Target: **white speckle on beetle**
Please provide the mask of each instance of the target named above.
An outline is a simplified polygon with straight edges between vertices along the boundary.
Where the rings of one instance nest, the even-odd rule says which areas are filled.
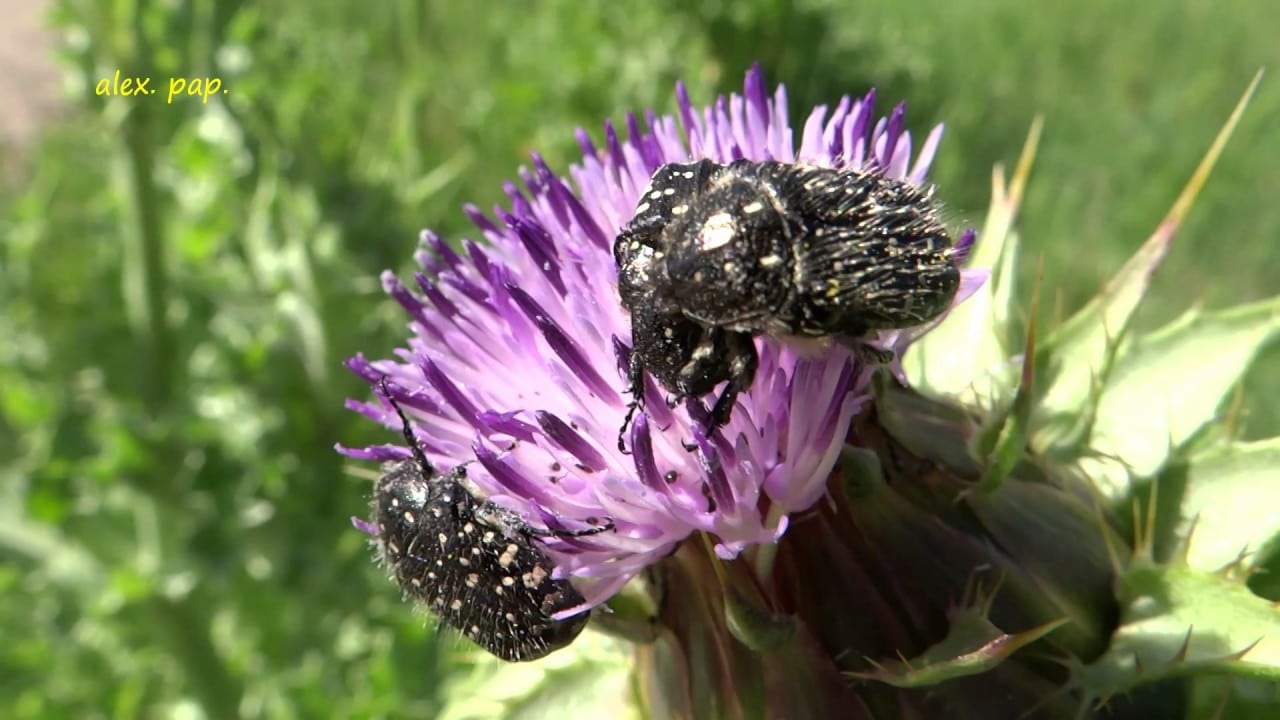
[[[499,558],[499,565],[504,568],[508,567],[514,562],[519,549],[519,547],[515,544],[508,544]]]
[[[704,251],[714,250],[724,246],[731,242],[737,234],[737,226],[732,215],[722,212],[709,217],[698,234],[698,245]]]
[[[524,573],[521,577],[523,584],[528,588],[532,589],[536,588],[542,584],[549,574],[541,565],[536,565],[528,572]]]

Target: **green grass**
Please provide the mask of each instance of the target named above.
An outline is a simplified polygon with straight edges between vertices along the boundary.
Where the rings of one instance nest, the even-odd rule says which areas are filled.
[[[673,109],[672,85],[683,77],[697,102],[736,88],[753,59],[790,89],[793,121],[812,105],[877,84],[886,103],[906,98],[916,136],[940,120],[949,126],[934,176],[958,221],[982,219],[994,162],[1012,163],[1035,115],[1045,116],[1045,135],[1021,222],[1030,267],[1043,258],[1046,288],[1069,309],[1085,300],[1158,223],[1257,68],[1280,66],[1270,3],[1147,0],[1049,5],[1002,0],[966,3],[914,0],[707,3],[564,0],[465,8],[461,3],[192,2],[179,12],[141,1],[135,23],[117,4],[61,1],[57,24],[86,41],[64,57],[68,71],[83,81],[71,121],[51,128],[32,155],[29,182],[0,196],[0,559],[0,714],[12,718],[154,716],[195,704],[211,717],[434,716],[445,686],[467,667],[462,646],[431,634],[369,562],[367,547],[345,518],[363,512],[367,478],[353,476],[331,445],[388,441],[383,432],[342,409],[343,398],[364,392],[339,363],[357,350],[382,357],[399,341],[404,320],[377,287],[379,270],[408,268],[419,228],[432,227],[453,238],[468,232],[459,204],[491,205],[534,149],[561,170],[575,158],[574,126],[600,136],[600,120],[640,108]],[[1280,85],[1268,77],[1158,277],[1144,324],[1162,323],[1194,301],[1217,307],[1277,292],[1280,170]],[[92,97],[92,82],[120,67],[128,74],[220,76],[230,93],[209,105]],[[1273,350],[1245,385],[1250,436],[1280,432],[1280,358]]]

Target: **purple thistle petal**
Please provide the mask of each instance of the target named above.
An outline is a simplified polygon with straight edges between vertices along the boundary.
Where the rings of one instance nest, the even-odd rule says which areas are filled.
[[[733,93],[729,96],[728,111],[728,126],[731,134],[733,146],[736,152],[742,153],[742,148],[755,146],[754,138],[750,136],[747,124],[744,120],[745,112],[745,98]]]
[[[676,417],[672,410],[667,403],[666,393],[651,376],[646,375],[644,383],[645,403],[644,413],[652,422],[655,427],[666,429],[676,423]]]
[[[600,397],[616,396],[618,392],[600,376],[574,340],[543,310],[541,306],[519,287],[508,284],[507,288],[516,303],[542,332],[549,345],[566,365],[589,389]]]
[[[376,537],[379,533],[377,526],[367,521],[353,516],[350,519],[355,528],[365,533]]]
[[[532,206],[521,190],[514,183],[506,182],[503,187],[511,203],[511,213],[527,217],[533,215],[534,211]],[[534,187],[535,196],[538,191],[536,187],[535,180],[522,168],[521,176],[526,183]],[[506,212],[501,206],[495,206],[494,213],[500,216]]]
[[[694,443],[698,449],[698,455],[710,492],[709,500],[714,501],[715,505],[709,510],[713,513],[718,507],[735,508],[734,497],[731,490],[718,453],[712,443],[700,432],[695,432]]]
[[[824,121],[828,108],[824,106],[817,106],[807,118],[801,136],[801,147],[797,155],[798,162],[813,164],[817,163],[826,157],[829,151],[829,147],[824,138]]]
[[[501,232],[496,224],[476,206],[468,203],[462,207],[464,213],[473,224],[491,241],[501,236]]]
[[[628,377],[630,369],[630,360],[631,348],[622,341],[617,335],[613,335],[611,339],[618,372],[621,377]]]
[[[847,154],[851,149],[853,153],[848,164],[858,166],[869,164],[867,144],[868,130],[871,124],[876,97],[876,91],[873,87],[864,97],[860,103],[855,104],[854,109],[855,122],[850,125],[848,142],[844,149]]]
[[[381,463],[408,459],[412,457],[412,453],[404,447],[388,445],[381,445],[362,448],[352,448],[339,444],[335,444],[335,449],[341,454],[355,459],[376,461]]]
[[[609,157],[615,167],[622,163],[625,154],[622,145],[615,127],[609,120],[604,123],[606,142]]]
[[[665,484],[657,468],[653,452],[652,438],[649,431],[648,418],[643,414],[639,414],[632,423],[630,442],[634,464],[638,477],[642,483],[654,490],[660,491],[664,488]]]
[[[440,281],[456,289],[464,294],[474,303],[484,303],[488,295],[467,276],[474,273],[474,268],[466,265],[458,255],[434,234],[424,234],[424,243],[427,247],[427,253],[417,252],[415,256],[423,267]]]
[[[378,373],[361,353],[347,359],[343,364],[356,375],[370,384],[374,384],[382,377],[383,373]]]
[[[534,442],[538,428],[520,420],[516,417],[517,413],[500,413],[493,411],[484,411],[478,414],[481,423],[495,432],[507,435],[524,442]]]
[[[446,334],[433,322],[423,317],[415,321],[415,326],[411,325],[416,331],[417,339],[428,343],[447,342]]]
[[[598,151],[586,130],[580,127],[575,129],[575,136],[577,140],[585,158],[593,158],[598,155]]]
[[[545,506],[555,506],[555,497],[547,492],[547,487],[532,480],[529,476],[511,467],[483,442],[476,442],[473,446],[476,459],[498,486],[504,490],[506,496],[518,498]]]
[[[751,106],[751,111],[748,116],[748,123],[756,129],[755,138],[758,142],[764,142],[764,123],[771,119],[768,104],[768,93],[762,68],[757,61],[747,72],[744,84],[744,96]]]
[[[469,279],[456,273],[452,273],[441,278],[442,282],[464,294],[473,303],[481,303],[485,302],[487,295],[485,291]],[[490,309],[481,305],[487,310]]]
[[[535,320],[548,343],[565,364],[599,397],[618,396],[618,392],[603,380],[586,358],[576,343],[552,320],[542,315]]]
[[[415,321],[426,322],[425,305],[404,286],[396,275],[390,271],[384,271],[381,276],[381,280],[384,291],[395,299],[409,314]]]
[[[563,296],[568,292],[560,275],[560,263],[555,254],[556,250],[554,244],[546,230],[538,225],[511,214],[505,214],[503,218],[508,227],[514,231],[538,268],[552,285],[558,295]]]
[[[977,269],[973,270],[968,270],[962,273],[960,285],[957,291],[956,299],[952,306],[953,308],[960,303],[965,301],[980,289],[990,278],[991,273],[989,269]]]
[[[608,463],[598,450],[594,447],[568,424],[553,414],[540,410],[535,413],[539,426],[547,437],[558,446],[576,457],[581,464],[593,471],[599,471],[608,468]]]
[[[643,132],[639,125],[638,119],[634,113],[628,113],[627,118],[627,125],[628,137],[632,146],[637,149],[647,171],[655,170],[661,163],[660,151],[651,134]]]
[[[976,231],[971,228],[965,231],[956,242],[954,246],[953,255],[954,261],[959,265],[965,264],[976,240]]]
[[[661,164],[662,158],[682,156],[687,153],[678,125],[674,118],[659,116],[649,110],[646,114],[646,122],[648,126],[648,131],[653,140],[656,147],[656,160]]]
[[[825,162],[834,165],[842,164],[844,155],[842,141],[845,121],[853,104],[851,97],[845,96],[840,99],[823,129],[823,144],[825,148],[818,156],[818,162]]]
[[[411,391],[404,389],[410,385],[416,386],[421,384],[419,379],[412,383],[407,383],[402,379],[396,379],[388,384],[388,389],[392,396],[403,408],[420,411],[427,414],[439,415],[446,406],[424,393]],[[379,411],[383,417],[387,417],[389,426],[399,427],[399,420],[387,405],[380,397]]]
[[[792,130],[790,125],[787,94],[784,86],[779,85],[774,96],[771,119],[767,127],[767,140],[772,156],[780,160],[791,162],[795,160],[795,150]]]
[[[560,178],[556,177],[540,155],[534,153],[533,160],[539,182],[549,191],[548,195],[562,227],[569,228],[574,226],[595,244],[610,251],[612,247],[612,237],[607,237],[596,224],[594,220],[581,204],[576,196]]]
[[[945,127],[940,124],[930,132],[921,148],[914,166],[906,180],[917,185],[922,185],[926,178],[927,173],[936,154]]]
[[[900,177],[904,178],[908,175],[909,164],[911,160],[911,136],[909,132],[902,132],[897,138],[886,166],[885,174],[894,177]]]
[[[676,86],[676,93],[679,116],[686,135],[686,139],[689,149],[689,157],[704,157],[708,156],[705,149],[701,144],[703,131],[696,112],[688,93],[687,86],[680,80]]]
[[[428,273],[434,276],[447,272],[450,269],[442,262],[440,258],[427,249],[421,248],[414,251],[414,260]]]
[[[478,245],[468,240],[465,243],[465,249],[469,257],[471,262],[476,268],[480,277],[488,279],[491,275],[491,272],[489,260],[487,254]]]
[[[435,286],[430,279],[420,272],[415,272],[414,277],[419,288],[436,309],[440,313],[447,318],[452,318],[459,314],[458,308],[441,292]]]
[[[456,252],[435,233],[429,230],[423,230],[420,235],[420,244],[428,248],[434,255],[442,260],[447,267],[454,268],[462,264],[462,261]]]
[[[416,363],[422,368],[426,380],[452,409],[459,416],[465,421],[470,423],[478,429],[486,429],[485,425],[481,422],[478,416],[478,411],[464,392],[456,385],[440,370],[436,363],[425,357],[420,357]]]
[[[898,141],[901,135],[905,110],[905,103],[898,103],[887,120],[885,129],[880,139],[881,151],[879,161],[882,166],[888,168],[893,163],[894,155],[897,149]]]

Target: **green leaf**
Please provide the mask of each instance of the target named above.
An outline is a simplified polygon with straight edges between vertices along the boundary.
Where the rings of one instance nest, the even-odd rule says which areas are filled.
[[[1235,562],[1246,552],[1256,552],[1280,534],[1280,484],[1275,481],[1280,464],[1280,437],[1259,442],[1234,444],[1213,449],[1195,457],[1190,461],[1182,507],[1183,515],[1182,537],[1186,538],[1186,561],[1192,567],[1205,570],[1217,570]]]
[[[1131,551],[1123,538],[1110,527],[1095,508],[1067,489],[1014,477],[992,493],[975,492],[967,494],[963,506],[981,527],[983,537],[1000,549],[1013,571],[1006,575],[1002,593],[1007,601],[1015,602],[1031,619],[1064,618],[1071,624],[1055,635],[1055,643],[1077,654],[1091,657],[1105,648],[1112,628],[1111,601],[1114,594],[1114,564],[1128,564]]]
[[[975,456],[988,462],[977,487],[980,492],[994,492],[1017,464],[1029,442],[1031,428],[1030,424],[1035,407],[1035,376],[1032,358],[1035,356],[1037,319],[1039,301],[1038,284],[1031,305],[1032,311],[1023,353],[1022,370],[1011,406],[1001,419],[997,434],[994,427],[976,436],[974,440],[981,441],[985,435],[994,439],[994,446],[989,449],[980,442],[975,442],[974,449],[981,452]]]
[[[994,669],[1023,647],[1049,634],[1069,621],[1065,617],[1019,633],[1008,633],[995,626],[988,618],[991,596],[985,596],[957,609],[951,618],[947,636],[912,659],[899,658],[878,662],[872,661],[873,671],[849,673],[852,677],[882,682],[900,688],[930,687],[950,679],[983,673]]]
[[[1090,445],[1096,456],[1081,458],[1080,465],[1105,495],[1114,499],[1127,492],[1130,476],[1149,477],[1159,470],[1173,452],[1213,419],[1224,397],[1243,375],[1263,346],[1280,331],[1280,296],[1265,301],[1208,314],[1193,310],[1161,329],[1123,349],[1100,403]]]
[[[486,656],[477,661],[473,673],[448,689],[444,696],[450,700],[439,716],[440,720],[478,720],[498,717],[529,720],[540,718],[593,717],[640,718],[638,707],[631,694],[630,657],[626,650],[628,644],[588,630],[567,648],[538,661],[529,663],[508,663]]]
[[[32,522],[21,516],[0,516],[0,550],[7,555],[21,555],[42,566],[52,582],[70,587],[82,587],[99,588],[107,581],[109,570],[81,543],[53,527]]]
[[[1038,118],[1031,127],[1011,183],[1007,188],[1003,170],[998,166],[993,170],[992,197],[987,217],[968,263],[971,268],[992,268],[992,274],[983,287],[949,313],[944,321],[911,346],[903,361],[903,367],[912,386],[942,394],[974,397],[989,406],[1010,382],[1004,371],[1010,352],[1010,320],[1015,292],[1019,237],[1012,229],[1023,195],[1039,141],[1042,123]],[[965,347],[965,353],[955,353],[956,347]]]
[[[1134,315],[1146,295],[1152,277],[1167,253],[1176,226],[1166,223],[1134,254],[1101,292],[1062,326],[1051,332],[1038,356],[1036,365],[1045,369],[1047,387],[1037,407],[1033,443],[1038,451],[1045,452],[1076,442],[1080,435],[1077,421],[1099,382],[1104,382],[1110,373],[1115,349],[1127,333]]]
[[[1134,316],[1146,295],[1152,278],[1166,255],[1177,229],[1182,225],[1241,118],[1260,80],[1260,72],[1252,81],[1159,226],[1098,295],[1048,337],[1037,357],[1036,367],[1046,373],[1047,387],[1039,406],[1037,416],[1039,428],[1034,439],[1034,447],[1041,452],[1072,450],[1087,437],[1089,427],[1081,425],[1082,410],[1097,388],[1107,383],[1116,349],[1126,338]]]
[[[1207,573],[1184,567],[1163,567],[1140,562],[1120,578],[1122,621],[1107,652],[1092,664],[1077,668],[1080,685],[1093,696],[1102,700],[1141,684],[1197,672],[1216,671],[1274,681],[1280,679],[1280,608],[1252,594],[1243,583],[1217,573]]]
[[[746,598],[732,586],[726,589],[724,598],[726,627],[735,639],[757,652],[763,653],[772,651],[794,639],[799,628],[799,623],[794,616],[771,613]]]

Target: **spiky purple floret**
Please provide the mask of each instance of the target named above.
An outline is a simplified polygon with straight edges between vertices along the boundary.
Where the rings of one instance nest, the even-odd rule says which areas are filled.
[[[539,156],[505,188],[510,204],[486,215],[472,206],[464,209],[487,241],[483,246],[467,240],[460,254],[432,232],[424,232],[412,291],[389,271],[382,276],[384,288],[410,314],[412,334],[396,360],[368,361],[361,355],[348,360],[348,367],[371,385],[388,375],[394,396],[410,415],[429,461],[444,470],[469,461],[468,475],[493,501],[523,514],[530,523],[558,527],[608,516],[617,530],[571,540],[547,540],[561,574],[577,576],[589,606],[604,601],[644,567],[663,557],[693,531],[707,532],[726,559],[752,544],[773,542],[785,532],[789,514],[806,509],[821,497],[852,418],[868,401],[868,375],[841,346],[801,354],[768,338],[757,339],[760,362],[752,388],[741,395],[728,425],[711,436],[687,411],[650,403],[631,426],[631,456],[618,451],[615,440],[628,402],[622,357],[630,343],[630,320],[619,304],[612,244],[616,232],[630,219],[642,190],[659,165],[696,158],[774,160],[853,168],[876,168],[890,176],[923,184],[943,129],[934,127],[914,161],[901,103],[886,118],[873,116],[874,93],[815,109],[804,124],[799,151],[795,150],[782,86],[769,97],[762,73],[755,67],[746,76],[745,90],[697,111],[682,84],[676,88],[680,116],[628,116],[626,138],[606,122],[602,150],[580,129],[577,134],[585,158],[569,170],[572,183],[555,175]],[[395,430],[399,421],[385,402],[350,401],[347,406]],[[403,446],[338,449],[359,459],[390,460],[408,456]],[[901,351],[918,333],[884,332],[878,343]],[[984,274],[965,271],[958,303],[980,283]],[[956,252],[965,253],[974,240],[971,231],[960,238]]]

